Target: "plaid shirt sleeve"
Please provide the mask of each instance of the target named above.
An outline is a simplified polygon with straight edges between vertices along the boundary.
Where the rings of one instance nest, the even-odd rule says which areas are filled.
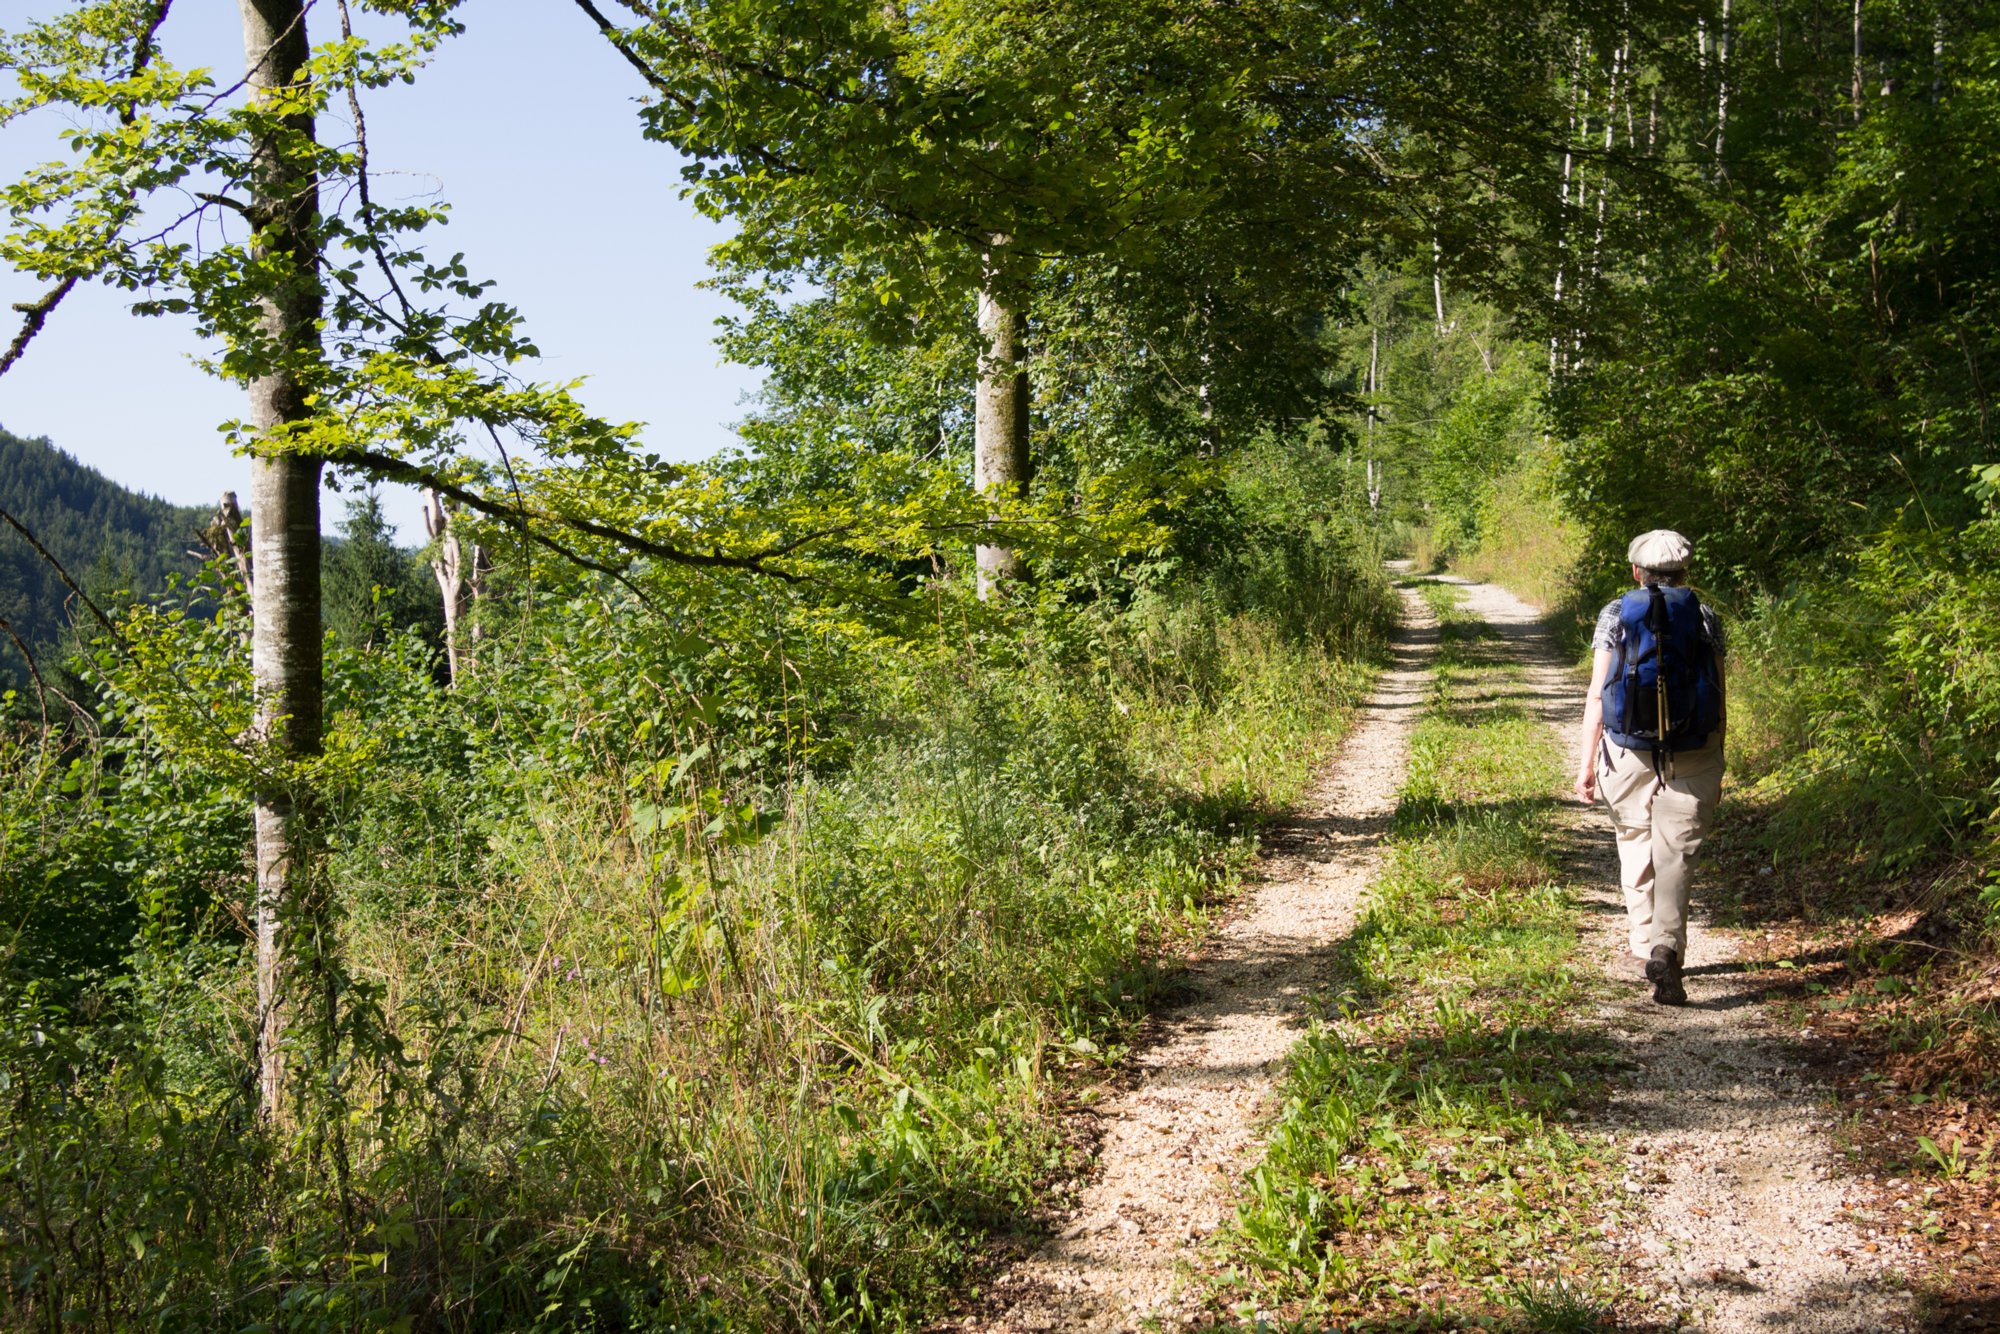
[[[1615,600],[1606,605],[1598,617],[1592,639],[1592,649],[1610,651],[1619,647],[1623,637],[1623,626],[1620,620],[1620,602]]]

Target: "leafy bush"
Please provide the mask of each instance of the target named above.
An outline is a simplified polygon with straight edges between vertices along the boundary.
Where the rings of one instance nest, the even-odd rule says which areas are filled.
[[[269,1126],[252,1112],[254,1001],[248,964],[247,771],[230,742],[249,716],[239,619],[216,583],[132,615],[90,672],[112,726],[104,740],[16,732],[0,752],[0,892],[20,903],[54,883],[124,917],[103,958],[19,943],[0,977],[9,1099],[0,1110],[0,1241],[7,1323],[75,1328],[480,1329],[907,1328],[925,1318],[980,1227],[1023,1208],[1065,1153],[1052,1116],[1064,1072],[1105,1061],[1151,993],[1159,951],[1199,927],[1253,849],[1255,824],[1298,792],[1359,690],[1391,595],[1345,530],[1275,524],[1228,574],[1118,599],[1049,594],[1010,610],[937,599],[964,637],[900,634],[783,591],[735,601],[718,585],[685,622],[642,613],[623,596],[552,578],[515,595],[524,614],[489,625],[476,670],[450,690],[420,633],[386,632],[365,649],[330,640],[323,937],[305,959],[292,1118]]]
[[[1895,870],[1990,834],[2000,803],[2000,521],[1988,517],[1954,534],[1906,523],[1886,531],[1862,553],[1853,570],[1758,599],[1731,633],[1731,735],[1739,759],[1768,788],[1785,794],[1772,816],[1771,836],[1785,849],[1853,852],[1869,865]]]

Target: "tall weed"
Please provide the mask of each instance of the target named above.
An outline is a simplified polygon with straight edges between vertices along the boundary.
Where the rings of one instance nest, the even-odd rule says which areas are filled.
[[[858,630],[879,677],[830,661],[840,743],[796,745],[801,707],[757,702],[798,674],[781,658],[745,687],[715,674],[712,644],[580,606],[541,622],[531,644],[490,637],[483,677],[446,692],[411,640],[330,659],[335,755],[325,870],[332,899],[322,1022],[293,1065],[309,1096],[291,1124],[267,1126],[253,1114],[241,827],[206,815],[240,806],[237,780],[173,766],[136,692],[116,785],[63,792],[50,752],[30,735],[9,744],[2,886],[99,866],[95,829],[168,831],[167,856],[104,883],[138,896],[127,966],[55,994],[51,964],[22,950],[6,961],[0,1121],[0,1255],[7,1325],[90,1330],[259,1326],[282,1330],[905,1329],[931,1318],[983,1227],[1020,1216],[1066,1159],[1057,1119],[1068,1076],[1108,1060],[1152,992],[1163,948],[1197,930],[1253,850],[1256,823],[1295,796],[1369,675],[1359,658],[1387,595],[1377,575],[1327,559],[1317,568],[1351,583],[1276,616],[1245,605],[1242,583],[1143,598],[1129,611],[1037,609],[1019,641],[883,654]],[[157,660],[234,661],[231,626],[156,615],[135,626]],[[786,652],[862,656],[831,632]],[[139,826],[117,798],[129,790],[151,815]],[[107,668],[106,691],[137,688]]]

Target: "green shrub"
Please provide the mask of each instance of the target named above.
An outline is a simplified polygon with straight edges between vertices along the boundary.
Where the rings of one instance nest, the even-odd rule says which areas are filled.
[[[1853,571],[1757,600],[1732,630],[1730,669],[1732,743],[1743,769],[1783,800],[1774,804],[1770,836],[1784,850],[1851,852],[1877,868],[1900,869],[1989,835],[2000,803],[2000,521],[1986,519],[1953,534],[1905,524],[1883,534],[1861,555]]]
[[[779,596],[716,617],[776,616],[783,639],[697,635],[586,588],[544,585],[536,616],[488,635],[477,671],[450,691],[420,637],[389,633],[366,651],[329,647],[325,952],[309,962],[292,1121],[269,1127],[253,1115],[245,774],[226,743],[248,708],[236,627],[168,606],[134,613],[130,654],[106,655],[95,670],[115,736],[14,733],[0,754],[0,883],[74,872],[130,923],[94,976],[73,953],[16,949],[0,978],[7,1025],[0,1037],[0,1247],[6,1323],[14,1326],[425,1330],[910,1328],[928,1318],[981,1228],[1024,1209],[1065,1154],[1054,1115],[1066,1075],[1109,1060],[1152,992],[1160,951],[1199,927],[1253,850],[1255,825],[1296,796],[1363,686],[1390,594],[1357,546],[1329,530],[1291,536],[1212,579],[1135,597],[963,611],[969,635],[927,644]],[[62,792],[72,751],[94,777]],[[1285,578],[1312,585],[1274,613]]]

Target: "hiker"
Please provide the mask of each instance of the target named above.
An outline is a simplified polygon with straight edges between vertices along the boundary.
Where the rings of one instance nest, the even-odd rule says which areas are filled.
[[[1721,790],[1724,769],[1722,656],[1724,648],[1719,620],[1685,584],[1691,545],[1680,533],[1662,529],[1641,534],[1627,548],[1635,589],[1604,607],[1593,636],[1594,662],[1579,741],[1575,792],[1587,804],[1601,794],[1612,812],[1631,947],[1660,1004],[1683,1005],[1690,872]]]

